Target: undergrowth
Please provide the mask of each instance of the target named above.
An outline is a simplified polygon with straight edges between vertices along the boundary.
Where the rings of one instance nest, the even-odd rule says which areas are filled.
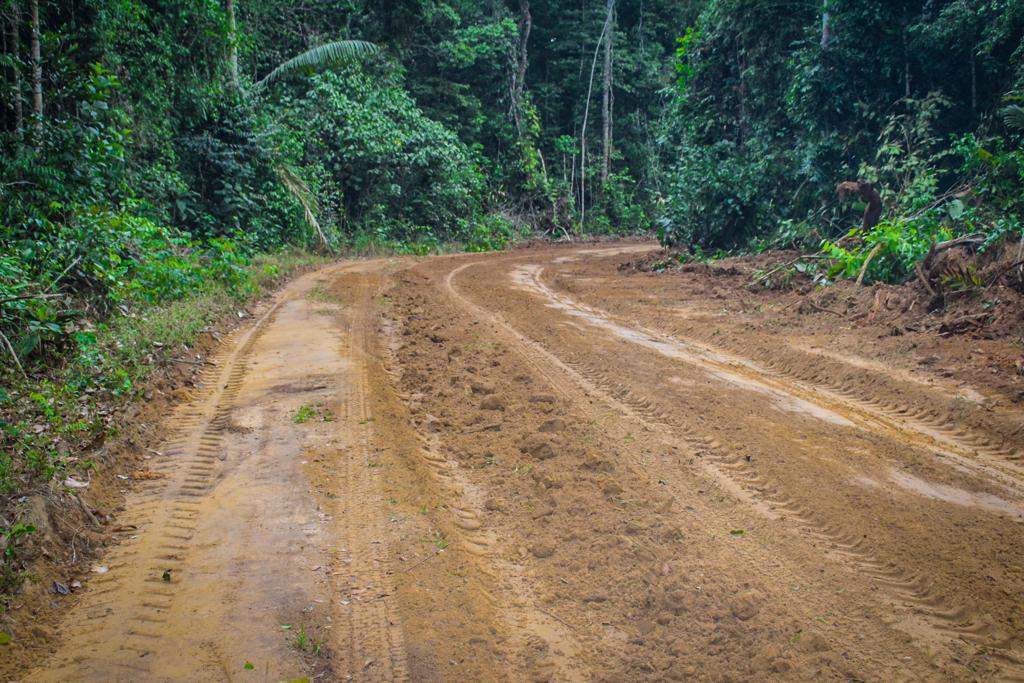
[[[811,220],[781,220],[773,232],[750,240],[746,246],[708,255],[695,243],[688,252],[654,264],[654,270],[663,270],[676,264],[781,249],[798,249],[805,256],[755,272],[753,283],[768,288],[788,287],[801,275],[822,286],[843,278],[867,283],[901,283],[916,278],[927,280],[931,274],[917,273],[923,262],[944,244],[961,244],[981,254],[997,244],[1024,240],[1024,150],[1019,146],[1024,134],[1024,126],[1008,121],[1004,135],[967,133],[942,140],[935,133],[936,122],[948,103],[935,93],[921,100],[904,100],[902,113],[891,113],[882,129],[874,158],[861,164],[856,176],[871,183],[880,192],[885,213],[876,226],[848,229],[840,223],[824,226]],[[954,276],[953,289],[977,287],[976,274],[968,270]],[[849,209],[855,213],[864,211],[865,205],[858,201]]]

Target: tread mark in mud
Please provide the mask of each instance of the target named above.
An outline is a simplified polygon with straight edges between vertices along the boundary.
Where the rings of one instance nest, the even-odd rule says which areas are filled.
[[[485,528],[482,496],[471,493],[472,487],[459,471],[457,464],[445,458],[439,434],[423,434],[421,421],[410,415],[410,424],[420,444],[417,452],[427,474],[444,489],[451,504],[452,522],[457,529],[461,547],[474,558],[477,570],[489,579],[488,585],[477,584],[474,588],[485,601],[514,623],[505,624],[511,639],[506,643],[508,650],[521,654],[537,651],[536,642],[548,643],[546,660],[531,663],[532,674],[536,676],[538,670],[544,671],[555,680],[566,681],[592,680],[592,673],[585,670],[585,658],[580,656],[583,646],[566,625],[538,608],[530,586],[517,566],[500,559],[494,552],[497,538]],[[383,366],[397,387],[401,381],[400,366],[391,348],[385,346]],[[386,325],[385,334],[394,337],[394,330]]]
[[[911,433],[921,445],[943,451],[957,458],[966,465],[977,468],[979,463],[991,470],[1007,470],[1019,476],[1024,474],[1024,468],[1019,465],[1024,453],[1011,443],[994,444],[990,439],[957,424],[952,416],[930,408],[902,412],[877,399],[861,397],[854,391],[849,379],[831,383],[822,378],[820,372],[807,367],[807,363],[778,364],[774,367],[748,359],[732,345],[720,348],[692,339],[678,338],[640,326],[628,327],[619,324],[605,312],[579,302],[553,290],[540,280],[544,268],[536,264],[519,267],[514,278],[520,285],[540,295],[571,315],[582,317],[593,325],[607,327],[618,336],[696,366],[751,381],[773,391],[832,410],[839,405],[861,428],[887,436]]]
[[[373,422],[367,403],[368,387],[366,364],[368,320],[356,320],[347,338],[345,355],[353,360],[349,390],[341,410],[344,421],[348,423],[353,439],[343,456],[344,493],[339,516],[343,520],[346,538],[344,551],[339,558],[348,575],[348,588],[359,587],[367,597],[353,595],[349,601],[347,641],[351,649],[346,658],[351,679],[363,681],[402,681],[410,679],[404,643],[396,607],[388,597],[396,594],[388,569],[389,560],[380,539],[378,512],[363,502],[379,497],[379,487],[368,464],[372,460]],[[369,300],[372,295],[362,280],[360,295]]]
[[[242,336],[241,344],[228,354],[221,369],[203,374],[203,390],[191,394],[188,405],[170,419],[177,426],[149,462],[149,468],[166,475],[149,487],[139,486],[134,495],[141,498],[123,524],[132,528],[131,535],[108,556],[109,573],[83,596],[81,611],[91,616],[89,633],[72,633],[43,673],[45,680],[59,680],[69,670],[77,677],[106,680],[112,667],[143,674],[149,671],[145,657],[155,653],[161,634],[153,628],[165,621],[159,615],[173,608],[178,574],[187,570],[187,550],[198,525],[181,524],[182,520],[199,521],[187,498],[203,498],[213,487],[216,470],[208,465],[222,460],[224,426],[247,370],[254,345],[273,320],[283,300],[276,304]],[[128,614],[116,612],[101,597],[113,593],[133,595],[137,609]],[[155,551],[165,552],[160,564],[154,565],[139,558],[158,556]],[[93,651],[97,646],[118,643],[116,651]]]
[[[814,513],[780,491],[765,477],[753,469],[745,457],[728,451],[722,444],[712,437],[701,435],[686,425],[646,422],[661,427],[671,427],[672,431],[664,436],[679,435],[691,450],[711,458],[711,466],[740,485],[753,499],[765,503],[770,510],[785,512],[801,533],[827,547],[828,554],[851,563],[874,582],[919,615],[938,631],[955,635],[979,645],[987,645],[1002,640],[1006,637],[982,615],[962,605],[954,605],[951,599],[936,592],[925,578],[884,562],[875,555],[865,540],[819,518]],[[568,361],[568,365],[604,393],[606,401],[617,403],[638,419],[644,420],[644,412],[636,410],[636,406],[648,407],[651,403],[628,391],[611,392],[607,388],[619,386],[599,364]]]
[[[830,548],[834,554],[853,561],[856,566],[939,635],[954,636],[992,650],[1004,666],[1001,675],[1011,677],[1024,674],[1024,663],[1017,653],[1001,649],[997,644],[1006,637],[982,615],[937,593],[925,580],[878,558],[864,542],[817,518],[814,513],[784,496],[774,499],[769,481],[747,468],[745,459],[736,454],[730,454],[713,438],[697,434],[687,426],[671,425],[647,418],[644,414],[664,415],[657,406],[631,392],[599,366],[561,359],[541,343],[527,337],[499,316],[493,314],[470,300],[454,287],[454,276],[480,262],[471,262],[460,266],[449,272],[446,281],[447,291],[456,302],[476,315],[505,329],[522,348],[522,355],[555,386],[559,384],[548,369],[530,356],[538,356],[565,375],[587,394],[595,395],[612,408],[670,441],[681,438],[691,450],[707,452],[712,458],[697,458],[698,464],[738,485],[745,499],[759,504],[754,507],[760,511],[782,509],[788,512],[797,530]]]
[[[769,360],[758,369],[766,375],[804,382],[825,389],[841,396],[846,400],[863,409],[879,413],[901,423],[917,423],[925,428],[925,434],[931,436],[935,430],[941,433],[941,441],[957,446],[969,454],[978,454],[1017,463],[1024,457],[1024,452],[1008,442],[995,442],[990,438],[957,424],[952,416],[936,409],[915,408],[901,403],[865,397],[851,381],[836,382],[821,374],[799,369],[790,364]]]

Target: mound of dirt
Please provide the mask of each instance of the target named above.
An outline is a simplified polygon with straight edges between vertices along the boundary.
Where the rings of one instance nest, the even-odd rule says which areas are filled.
[[[901,285],[876,284],[865,288],[847,280],[814,292],[802,306],[804,312],[828,313],[833,310],[850,319],[888,327],[893,335],[923,331],[946,337],[962,335],[975,339],[1006,340],[1024,337],[1024,249],[1024,243],[1005,242],[979,254],[964,248],[952,248],[924,260],[915,279]]]
[[[1024,336],[1024,242],[1004,242],[982,252],[976,251],[974,245],[948,248],[925,259],[919,276],[901,285],[879,283],[861,286],[845,279],[823,287],[815,285],[810,269],[793,267],[809,256],[793,250],[777,250],[749,256],[731,257],[711,262],[697,262],[684,250],[657,250],[641,255],[621,258],[617,266],[619,272],[684,277],[692,284],[688,286],[695,294],[732,298],[724,286],[731,288],[741,297],[755,296],[763,304],[776,300],[782,300],[787,311],[793,307],[799,314],[850,320],[886,327],[894,335],[910,332],[925,331],[944,336],[964,335],[976,339],[1010,339]]]

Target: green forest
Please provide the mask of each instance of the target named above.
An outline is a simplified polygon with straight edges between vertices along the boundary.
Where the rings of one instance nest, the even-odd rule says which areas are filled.
[[[4,371],[0,402],[7,404],[0,485],[9,488],[27,472],[54,473],[67,442],[103,431],[104,416],[80,407],[99,396],[129,397],[153,355],[152,338],[179,345],[270,282],[299,267],[341,254],[497,250],[529,238],[582,239],[597,235],[654,235],[685,261],[744,251],[798,249],[813,255],[819,283],[842,278],[896,282],[907,280],[934,243],[963,237],[987,246],[1024,235],[1024,3],[1014,0],[602,0],[571,2],[516,0],[277,0],[2,0],[0,107],[0,348]],[[874,192],[880,197],[880,214],[863,222]],[[40,419],[54,429],[27,428]]]

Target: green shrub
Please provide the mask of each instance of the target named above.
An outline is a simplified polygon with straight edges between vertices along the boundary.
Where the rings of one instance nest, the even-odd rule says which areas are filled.
[[[711,144],[686,147],[668,177],[668,197],[656,222],[661,243],[668,245],[735,248],[746,244],[749,239],[776,221],[771,209],[772,194],[765,185],[765,179],[770,177],[769,168],[775,161],[771,153],[760,154],[747,152],[731,141],[723,140]]]
[[[505,248],[515,236],[513,227],[509,221],[500,216],[490,214],[471,221],[469,225],[460,227],[460,233],[469,235],[463,246],[466,252],[480,252],[500,250]]]
[[[326,222],[353,227],[352,232],[366,231],[375,233],[380,239],[424,243],[468,240],[472,222],[483,215],[485,183],[479,156],[441,124],[426,117],[402,86],[378,82],[354,67],[339,74],[327,73],[316,76],[308,93],[287,112],[289,120],[305,142],[305,157],[318,160],[316,184],[320,189],[321,209]]]
[[[845,247],[839,243],[826,240],[822,244],[823,253],[830,257],[833,262],[828,271],[829,277],[857,278],[869,254],[875,251],[864,281],[900,282],[911,276],[914,271],[914,264],[924,258],[933,244],[953,237],[953,230],[930,216],[914,220],[884,220],[867,233],[857,229],[851,230],[846,237],[857,246]]]

